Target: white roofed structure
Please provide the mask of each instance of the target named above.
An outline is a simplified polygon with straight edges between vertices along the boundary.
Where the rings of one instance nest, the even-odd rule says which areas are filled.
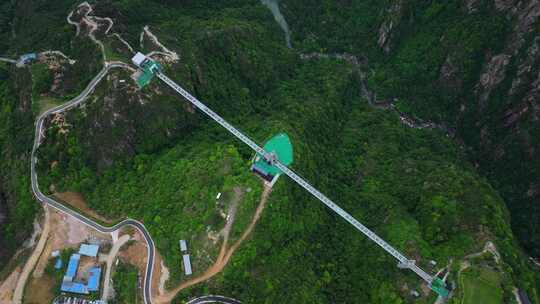
[[[187,245],[186,240],[180,240],[180,248],[182,252],[188,251],[187,250]]]
[[[189,254],[185,254],[184,256],[183,254],[183,260],[185,275],[191,275],[192,273],[190,258]]]
[[[143,54],[139,52],[137,52],[134,56],[133,58],[132,56],[132,61],[135,65],[140,66],[146,58],[147,57]]]

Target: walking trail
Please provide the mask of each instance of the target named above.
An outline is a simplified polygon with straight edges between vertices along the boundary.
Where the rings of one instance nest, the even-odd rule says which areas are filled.
[[[178,292],[189,287],[212,278],[215,275],[222,271],[229,261],[231,257],[245,239],[251,234],[265,207],[272,188],[265,186],[261,198],[260,202],[255,212],[249,225],[242,235],[232,246],[228,247],[228,239],[229,231],[226,232],[224,236],[224,240],[215,263],[202,274],[199,276],[182,283],[172,290],[162,295],[160,295],[154,298],[153,302],[158,304],[165,303],[170,303],[174,298]]]

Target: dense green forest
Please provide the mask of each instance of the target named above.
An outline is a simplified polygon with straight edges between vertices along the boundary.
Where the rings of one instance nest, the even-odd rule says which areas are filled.
[[[19,54],[34,51],[43,51],[52,49],[63,50],[78,61],[75,65],[65,67],[65,81],[60,91],[55,93],[49,92],[52,81],[52,74],[45,66],[40,64],[27,69],[19,69],[0,62],[0,161],[2,165],[0,169],[0,270],[6,264],[15,251],[30,234],[33,221],[40,207],[34,199],[30,187],[30,176],[29,158],[32,146],[34,121],[40,109],[41,93],[60,100],[66,100],[78,94],[97,70],[100,59],[95,54],[96,46],[86,39],[78,39],[73,36],[73,31],[65,22],[66,13],[73,4],[72,1],[54,2],[8,1],[0,4],[0,55],[14,59]]]
[[[540,25],[535,15],[527,13],[538,9],[538,3],[534,1],[501,3],[497,1],[316,1],[284,1],[280,3],[292,33],[293,46],[301,52],[349,53],[366,56],[369,60],[369,84],[380,100],[397,100],[396,104],[400,110],[423,119],[443,123],[469,150],[468,159],[479,166],[480,171],[501,194],[511,212],[513,229],[521,243],[532,256],[540,256],[540,204],[540,159],[535,148],[540,142],[540,125],[538,121],[538,94],[534,84],[540,69],[540,61],[536,53],[539,41]],[[491,87],[485,88],[481,81],[500,78]],[[498,66],[492,58],[508,58],[508,62]],[[490,78],[484,76],[492,68]]]
[[[124,304],[137,303],[141,301],[140,294],[138,290],[139,279],[138,274],[137,268],[129,264],[121,263],[117,266],[113,278],[114,283],[113,287],[115,291],[115,297],[112,303],[119,304]]]
[[[431,272],[454,261],[449,279],[460,287],[457,276],[458,262],[466,255],[480,250],[488,239],[496,244],[503,258],[502,269],[508,277],[499,285],[501,297],[510,304],[512,286],[526,290],[533,302],[538,302],[539,280],[510,230],[510,214],[504,205],[517,197],[494,182],[499,174],[482,164],[478,173],[474,162],[484,148],[466,144],[478,135],[465,132],[472,113],[461,114],[459,101],[471,95],[487,52],[499,52],[512,19],[495,12],[490,1],[483,1],[472,14],[460,4],[437,1],[410,1],[395,10],[393,1],[321,1],[315,5],[306,1],[285,1],[280,4],[292,28],[293,49],[286,48],[281,31],[268,10],[257,1],[93,1],[97,16],[114,18],[114,30],[136,47],[142,27],[148,24],[164,45],[180,53],[181,61],[164,65],[167,74],[259,143],[279,132],[287,132],[293,142],[295,157],[293,168],[353,215]],[[64,126],[51,124],[39,153],[39,174],[41,189],[72,190],[81,192],[93,209],[110,218],[132,217],[144,221],[171,272],[171,285],[182,279],[177,239],[187,238],[193,246],[196,272],[211,263],[201,256],[215,253],[216,248],[204,241],[208,230],[217,231],[225,222],[217,213],[215,193],[224,192],[223,209],[231,199],[234,186],[243,189],[238,231],[242,230],[261,193],[261,181],[248,171],[252,152],[207,118],[192,109],[172,91],[156,81],[139,92],[120,87],[120,80],[127,80],[129,89],[134,86],[127,71],[116,71],[98,86],[85,106],[66,113]],[[406,303],[414,301],[409,290],[420,290],[420,280],[411,272],[398,269],[394,260],[287,178],[282,177],[274,188],[267,207],[251,238],[242,245],[223,272],[209,281],[181,292],[176,302],[204,294],[224,294],[252,303]],[[80,91],[101,66],[100,51],[83,34],[75,38],[75,29],[64,21],[74,1],[54,3],[25,1],[14,5],[13,16],[17,30],[28,35],[12,39],[15,46],[1,46],[9,53],[57,48],[79,61],[69,68],[59,92],[47,92],[50,75],[40,66],[31,67],[34,84],[25,94],[66,99]],[[28,160],[15,157],[30,151],[33,115],[31,110],[16,120],[17,104],[15,81],[2,82],[2,125],[3,159],[12,162],[1,170],[14,166],[17,180],[8,189],[18,189],[27,202],[17,202],[19,215],[8,215],[13,224],[23,215],[28,227],[39,205],[33,203],[27,178]],[[298,54],[311,52],[345,52],[369,58],[369,84],[381,100],[398,98],[397,107],[408,114],[445,124],[459,136],[455,140],[438,130],[408,128],[395,112],[371,108],[361,94],[359,70],[346,62],[332,59],[302,60]],[[395,25],[388,54],[378,46],[379,25],[391,19]],[[457,83],[439,81],[439,69],[449,60],[460,65]],[[121,268],[117,280],[126,289],[133,288],[134,270]],[[127,62],[130,57],[113,48],[110,54]],[[24,74],[6,70],[0,77],[12,78]],[[508,179],[519,179],[525,171],[516,170]],[[18,140],[21,153],[9,154]],[[428,303],[434,299],[432,294],[415,302]],[[533,238],[520,238],[531,249]],[[428,260],[437,260],[437,267],[430,266]],[[129,302],[125,293],[118,302]],[[40,33],[51,39],[37,39]],[[151,46],[143,46],[143,51],[153,50]],[[518,230],[535,222],[525,222]],[[533,169],[528,180],[536,178]],[[10,225],[1,225],[9,233]]]
[[[0,169],[0,269],[6,265],[9,259],[28,235],[31,230],[33,221],[40,206],[35,202],[30,191],[29,166],[30,154],[33,137],[33,122],[34,116],[31,110],[30,89],[28,85],[30,81],[30,74],[26,71],[17,71],[0,64],[0,117],[0,160],[1,164]]]

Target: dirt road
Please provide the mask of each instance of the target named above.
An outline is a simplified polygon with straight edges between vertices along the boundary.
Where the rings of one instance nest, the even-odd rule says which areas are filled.
[[[17,281],[17,284],[14,292],[13,299],[13,304],[18,304],[22,303],[24,288],[26,284],[27,280],[38,261],[45,246],[47,242],[49,236],[50,226],[50,213],[49,209],[47,205],[43,205],[44,207],[45,218],[44,219],[44,227],[39,241],[34,251],[27,261],[23,268],[23,270]]]
[[[174,289],[154,298],[153,302],[158,304],[165,303],[170,303],[179,291],[209,279],[223,270],[236,250],[247,237],[251,234],[265,207],[272,188],[265,186],[261,198],[260,202],[255,212],[249,225],[242,235],[231,247],[227,247],[228,234],[224,236],[224,240],[218,257],[215,263],[202,274],[195,278],[182,283]]]
[[[130,240],[130,236],[126,234],[122,236],[116,241],[108,254],[106,263],[107,265],[105,274],[104,285],[102,300],[106,301],[110,298],[110,294],[111,290],[110,285],[111,279],[110,281],[112,265],[117,255],[120,248],[126,243]]]
[[[12,302],[13,292],[15,288],[21,271],[20,267],[17,267],[0,285],[0,304],[12,304]]]

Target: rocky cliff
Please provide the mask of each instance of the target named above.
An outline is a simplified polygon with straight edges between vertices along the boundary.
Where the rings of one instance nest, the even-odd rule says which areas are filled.
[[[396,1],[383,2],[360,1],[354,3],[343,1],[314,7],[306,1],[283,1],[282,6],[290,23],[294,44],[301,51],[347,52],[368,57],[369,63],[369,85],[379,100],[394,100],[399,110],[422,119],[445,124],[455,132],[456,140],[468,149],[470,158],[503,196],[511,212],[514,231],[530,254],[540,256],[540,225],[539,187],[540,183],[540,159],[538,152],[540,141],[539,103],[540,65],[539,51],[540,29],[538,19],[540,12],[540,2],[536,0],[520,1],[504,0],[484,1],[471,0],[450,2]]]

